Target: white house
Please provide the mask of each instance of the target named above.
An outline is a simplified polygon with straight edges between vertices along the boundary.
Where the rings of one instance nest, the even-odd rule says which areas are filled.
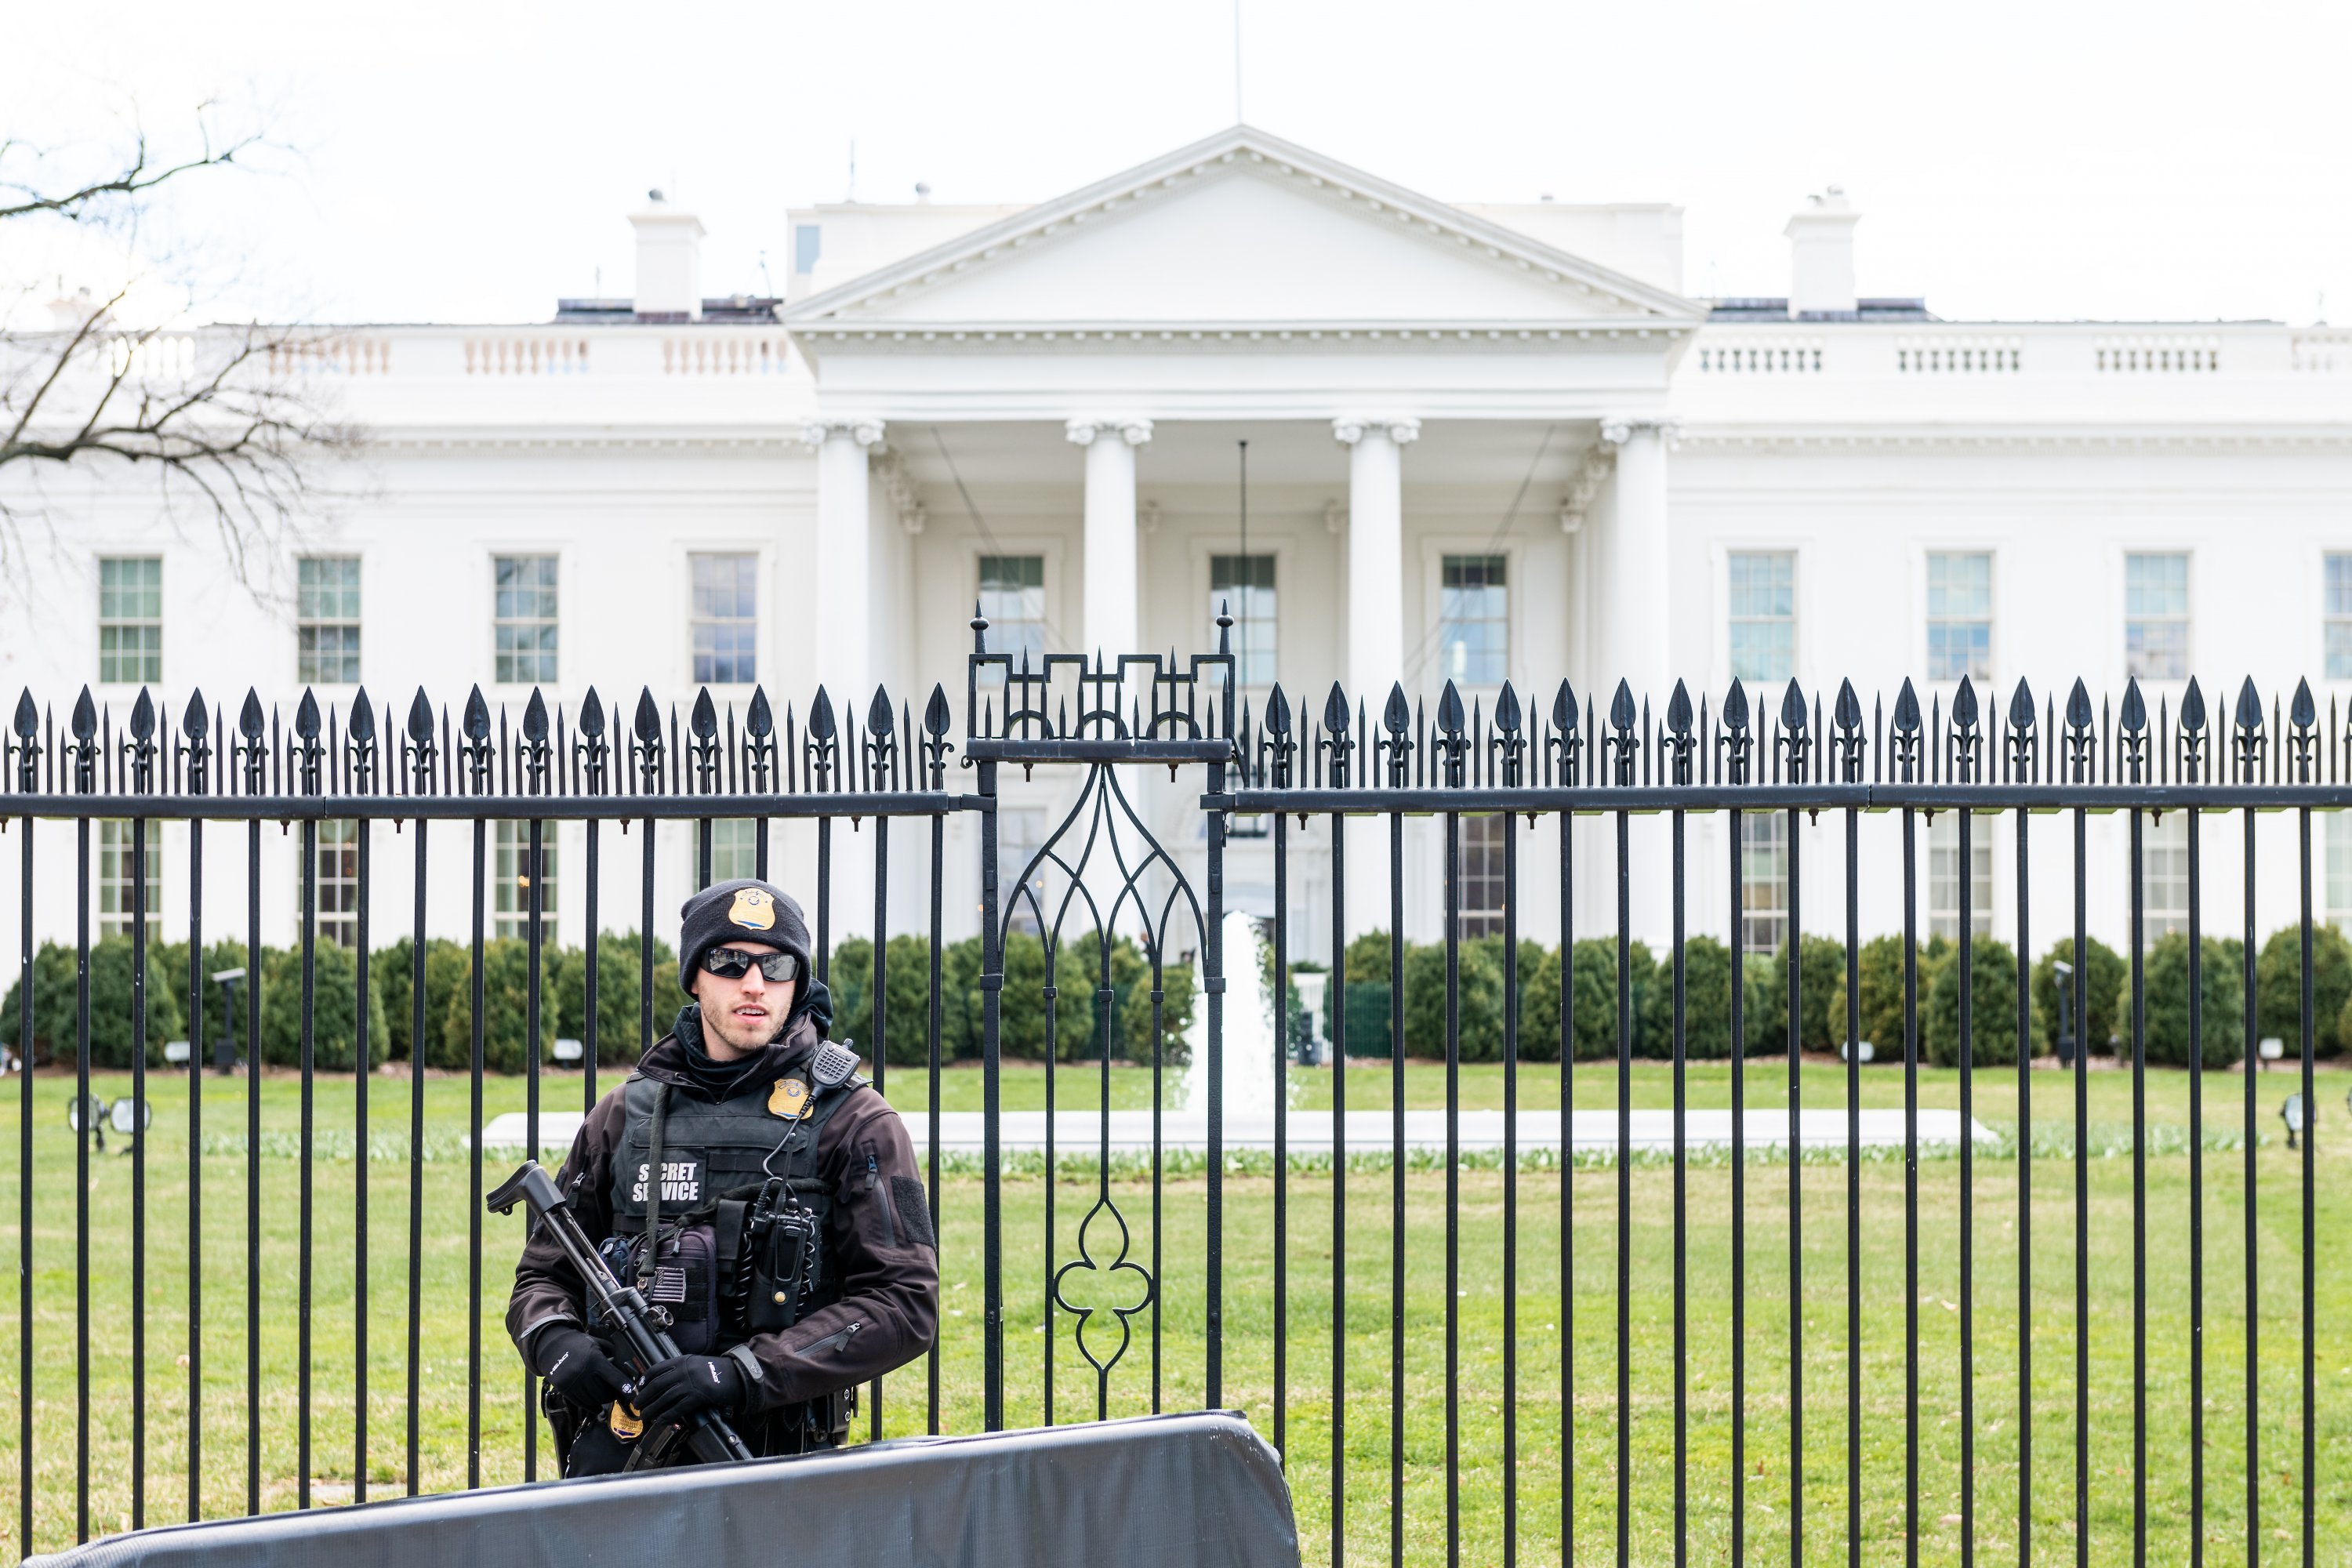
[[[1948,693],[1958,682],[2119,691],[2127,675],[2172,702],[2193,672],[2210,691],[2352,689],[2352,331],[2260,322],[1962,322],[1854,291],[1858,214],[1833,190],[1792,216],[1787,295],[1706,300],[1685,293],[1677,207],[1447,205],[1243,126],[1065,195],[1033,206],[844,204],[792,212],[792,280],[783,300],[702,298],[696,218],[657,200],[635,215],[640,277],[631,300],[562,300],[551,321],[513,326],[346,325],[299,368],[374,439],[366,486],[281,563],[266,603],[235,584],[207,533],[174,530],[136,479],[93,468],[47,493],[70,525],[5,612],[0,677],[63,710],[84,682],[119,707],[136,691],[325,698],[492,695],[720,697],[888,690],[918,706],[936,680],[960,700],[975,601],[998,647],[1059,651],[1205,648],[1227,604],[1249,692],[1433,695],[1447,678],[1487,702],[1507,678],[1539,707],[1564,677],[1581,691],[1759,683]],[[1801,827],[1805,929],[1842,932],[1842,824]],[[1750,941],[1786,931],[1789,845],[1779,823],[1760,827],[1748,860]],[[2033,835],[2033,947],[2072,923],[2067,827],[2055,817]],[[1976,906],[1997,935],[2017,923],[2015,836],[2004,822],[1977,836]],[[1722,934],[1732,918],[1721,824],[1693,822],[1692,928]],[[1613,838],[1598,824],[1578,839],[1577,932],[1614,926]],[[1900,927],[1895,826],[1865,823],[1864,932]],[[1959,872],[1948,813],[1923,834],[1923,928],[1956,924]],[[2179,816],[2149,827],[2150,916],[2161,926],[2186,908]],[[2094,923],[2119,941],[2125,914],[2121,824],[2094,825]],[[1536,937],[1559,929],[1556,839],[1528,835],[1522,920]],[[1637,823],[1636,928],[1664,934],[1664,824]],[[2352,838],[2326,821],[2315,853],[2323,913],[2352,921]],[[1387,922],[1385,833],[1354,837],[1355,929]],[[1419,823],[1409,838],[1408,923],[1436,935],[1438,841]],[[1319,826],[1300,836],[1294,912],[1328,934],[1328,844]],[[1155,826],[1197,866],[1200,817],[1193,780],[1148,789]],[[2263,929],[2294,908],[2293,826],[2263,825]],[[2239,828],[2208,830],[2209,925],[2234,930]],[[1066,783],[1008,784],[1007,843],[1034,848]],[[891,925],[924,922],[923,853],[904,836],[895,845]],[[405,858],[380,825],[378,931],[404,930]],[[604,922],[633,924],[641,896],[634,851],[605,853]],[[1235,844],[1228,894],[1244,907],[1271,907],[1270,849]],[[557,929],[583,936],[578,826],[559,837]],[[948,856],[950,921],[968,931],[977,893],[966,822]],[[163,928],[185,925],[183,827],[160,840]],[[293,848],[272,833],[267,903],[275,935],[291,929]],[[871,890],[850,870],[835,890],[835,931],[871,925]],[[435,882],[435,921],[463,930],[465,883],[458,860]],[[211,931],[242,922],[239,878],[206,890]],[[683,841],[665,837],[657,910],[687,885]],[[1482,871],[1468,883],[1473,929],[1488,928],[1501,886]],[[806,831],[778,829],[785,877],[810,875]],[[43,879],[44,923],[70,912],[69,884]],[[1481,868],[1498,825],[1470,825]]]

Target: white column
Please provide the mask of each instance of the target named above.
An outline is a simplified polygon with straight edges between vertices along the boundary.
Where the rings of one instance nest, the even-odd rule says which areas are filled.
[[[1348,545],[1346,687],[1372,735],[1358,734],[1357,768],[1378,767],[1377,752],[1369,742],[1380,733],[1381,718],[1391,687],[1403,679],[1404,631],[1401,449],[1420,432],[1417,421],[1402,418],[1343,417],[1334,421],[1334,437],[1350,448]],[[1351,935],[1390,927],[1390,861],[1383,835],[1359,826],[1351,831],[1344,916]],[[1414,932],[1412,904],[1418,882],[1407,880],[1407,932]],[[1320,710],[1322,693],[1303,693],[1301,705],[1309,712]],[[1418,844],[1418,836],[1408,833],[1408,865]]]
[[[872,695],[873,647],[869,452],[882,442],[885,426],[878,418],[807,420],[801,439],[816,449],[818,460],[818,500],[814,594],[809,603],[814,632],[814,676],[833,699],[837,714],[861,717]]]
[[[1602,733],[1606,733],[1606,717],[1620,679],[1631,687],[1638,713],[1645,701],[1653,718],[1662,723],[1675,678],[1685,679],[1695,700],[1705,687],[1706,671],[1675,669],[1672,637],[1666,456],[1675,431],[1672,423],[1656,418],[1614,417],[1601,421],[1601,439],[1616,451],[1614,489],[1598,587],[1602,605],[1604,668],[1597,672],[1589,699],[1601,709]],[[1656,945],[1671,937],[1672,913],[1670,879],[1655,876],[1636,876],[1629,902],[1633,938]],[[1634,865],[1663,866],[1671,851],[1663,818],[1654,816],[1636,822],[1632,832]],[[1607,911],[1613,901],[1606,891],[1604,860],[1587,855],[1590,879],[1583,889],[1588,910]],[[1613,929],[1613,917],[1603,916],[1612,923],[1590,927],[1596,931]],[[1593,764],[1605,765],[1606,745]]]
[[[803,426],[802,439],[817,449],[818,506],[810,614],[814,636],[814,674],[831,698],[843,739],[841,761],[855,765],[846,740],[851,724],[863,724],[874,687],[876,621],[873,585],[870,455],[883,441],[884,422],[868,416],[811,420]],[[873,826],[835,825],[829,896],[831,938],[835,944],[850,935],[874,935]],[[793,889],[814,921],[818,894],[813,857],[806,862],[809,882]],[[804,704],[813,693],[804,689],[792,692],[793,701]]]
[[[1675,670],[1671,632],[1670,557],[1667,507],[1667,447],[1675,431],[1671,421],[1614,417],[1601,421],[1601,440],[1616,450],[1613,500],[1600,597],[1603,609],[1606,668],[1595,671],[1594,698],[1606,705],[1621,678],[1630,684],[1637,704],[1646,698],[1660,713],[1677,675],[1699,684],[1706,672]]]
[[[1402,578],[1401,449],[1418,437],[1419,424],[1415,419],[1343,417],[1334,421],[1335,437],[1351,448],[1349,483],[1347,681],[1349,696],[1363,702],[1367,716],[1375,724],[1392,684],[1402,679],[1405,635]]]
[[[1085,448],[1083,609],[1084,651],[1101,654],[1107,667],[1123,654],[1143,651],[1139,641],[1135,448],[1151,439],[1152,423],[1140,418],[1072,418],[1066,426],[1068,440]]]

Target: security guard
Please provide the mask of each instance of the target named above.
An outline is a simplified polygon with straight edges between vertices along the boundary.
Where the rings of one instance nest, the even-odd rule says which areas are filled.
[[[798,904],[772,885],[745,879],[706,889],[683,905],[679,979],[689,998],[671,1032],[645,1052],[635,1073],[589,1112],[558,1177],[591,1241],[663,1316],[681,1352],[632,1388],[584,1301],[584,1285],[549,1237],[535,1237],[522,1251],[506,1326],[525,1360],[544,1380],[542,1397],[565,1476],[605,1474],[682,1458],[667,1430],[706,1408],[728,1415],[755,1454],[771,1455],[838,1445],[846,1434],[857,1386],[927,1352],[937,1336],[939,1287],[936,1240],[924,1187],[902,1119],[858,1076],[856,1053],[829,1039],[830,995],[811,972],[808,929]]]

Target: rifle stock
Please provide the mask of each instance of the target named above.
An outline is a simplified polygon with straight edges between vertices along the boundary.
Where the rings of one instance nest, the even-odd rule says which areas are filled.
[[[654,1366],[680,1353],[664,1329],[649,1316],[643,1295],[616,1278],[588,1238],[553,1178],[535,1161],[528,1161],[485,1199],[488,1209],[504,1215],[522,1202],[554,1237],[595,1298],[604,1315],[621,1328],[633,1376],[641,1381]],[[696,1457],[709,1463],[751,1459],[752,1455],[725,1416],[703,1411],[683,1434]]]

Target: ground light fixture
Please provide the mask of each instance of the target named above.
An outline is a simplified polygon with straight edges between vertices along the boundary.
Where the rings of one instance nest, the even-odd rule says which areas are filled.
[[[84,1099],[79,1095],[68,1100],[67,1118],[69,1128],[79,1133],[86,1126],[96,1134],[98,1151],[106,1152],[105,1133],[110,1127],[116,1132],[134,1138],[152,1123],[152,1103],[138,1101],[128,1096],[110,1101],[94,1094]],[[121,1152],[127,1154],[131,1151],[127,1147]]]
[[[221,986],[224,1006],[223,1027],[214,1046],[214,1068],[218,1074],[226,1075],[234,1071],[236,1061],[235,1014],[237,987],[247,979],[247,970],[241,966],[211,973],[210,979]]]
[[[2059,1036],[2055,1043],[2056,1055],[2061,1069],[2069,1069],[2073,1067],[2075,1050],[2072,1012],[2068,1005],[2068,984],[2074,973],[2074,966],[2065,960],[2053,960],[2054,988],[2059,1003]]]
[[[2302,1095],[2298,1093],[2288,1096],[2279,1111],[2287,1130],[2287,1147],[2292,1150],[2298,1147],[2298,1136],[2305,1131],[2307,1124],[2305,1104]]]

